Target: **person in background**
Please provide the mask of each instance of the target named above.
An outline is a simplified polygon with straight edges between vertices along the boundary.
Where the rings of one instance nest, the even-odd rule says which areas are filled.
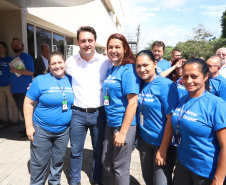
[[[171,119],[172,113],[176,107],[178,103],[179,99],[177,88],[174,82],[157,74],[157,66],[158,64],[152,52],[148,50],[142,50],[137,54],[135,62],[136,70],[138,76],[142,79],[143,83],[139,97],[139,104],[138,108],[139,118],[139,130],[138,145],[137,147],[140,153],[140,157],[142,173],[144,180],[147,185],[161,185],[165,184],[172,185],[172,173],[176,160],[176,147],[172,146],[167,151],[161,152],[165,145],[169,146],[171,142],[164,139],[163,136],[167,135],[168,136],[171,132],[172,128],[170,128],[171,124]]]
[[[23,43],[19,38],[16,37],[12,39],[11,46],[15,54],[15,58],[18,57],[19,57],[22,62],[24,63],[25,67],[25,69],[18,69],[12,66],[10,68],[10,72],[11,72],[10,76],[11,92],[18,108],[23,118],[24,118],[23,107],[24,100],[27,90],[27,88],[32,81],[32,77],[34,73],[34,65],[33,60],[31,56],[24,52],[23,53],[24,48],[24,44]],[[22,133],[21,139],[26,138],[26,132]],[[18,122],[16,122],[11,126],[14,127],[14,128],[18,126]],[[19,78],[16,74],[16,73],[20,74]]]
[[[155,41],[152,45],[152,51],[155,57],[155,59],[157,62],[157,73],[160,74],[167,69],[169,69],[171,66],[170,62],[167,61],[162,58],[165,50],[165,44],[161,41]]]
[[[11,108],[12,112],[12,126],[17,125],[18,123],[18,111],[17,106],[11,94],[10,93],[10,68],[9,64],[12,60],[12,58],[6,55],[7,48],[5,43],[1,41],[0,42],[0,108],[2,119],[0,123],[0,128],[5,126],[8,125],[9,121],[8,116],[8,109],[7,102],[8,102]]]
[[[206,62],[209,68],[209,80],[210,92],[215,95],[221,98],[225,101],[226,101],[226,78],[219,74],[219,70],[221,69],[222,61],[220,57],[216,56],[211,56]]]
[[[177,49],[173,49],[171,53],[171,61],[169,61],[171,65],[172,65],[172,64],[176,59],[180,59],[182,57],[181,52],[181,50],[180,50],[176,48]]]
[[[184,86],[183,87],[182,80],[182,67],[183,63],[187,60],[185,59],[179,58],[175,60],[174,60],[171,66],[172,66],[172,67],[166,70],[160,74],[161,76],[166,77],[168,76],[169,78],[170,79],[176,83],[178,91],[179,97],[180,98],[184,95],[188,93]]]
[[[117,185],[130,185],[130,171],[131,153],[134,145],[136,134],[136,113],[138,97],[140,85],[140,80],[135,71],[134,60],[134,56],[125,37],[122,35],[117,33],[112,35],[108,38],[107,45],[107,54],[109,58],[113,63],[113,67],[109,69],[108,76],[104,82],[103,87],[104,100],[105,108],[107,114],[108,124],[105,130],[105,137],[104,141],[102,162],[104,167],[107,171],[113,178]]]
[[[48,60],[50,52],[50,49],[48,45],[44,43],[41,46],[41,55],[37,58],[34,60],[34,77],[38,76],[39,75],[44,74],[44,73],[48,68]]]
[[[43,75],[41,75],[35,78],[26,94],[24,102],[24,113],[25,117],[26,131],[28,138],[31,142],[30,155],[31,155],[30,162],[31,185],[45,184],[47,169],[50,164],[50,171],[48,181],[49,184],[60,184],[61,171],[63,166],[65,153],[66,153],[67,146],[69,139],[69,125],[72,114],[71,106],[74,100],[74,96],[71,84],[71,77],[65,74],[65,61],[63,55],[59,52],[52,52],[49,58],[49,65],[50,73]],[[36,102],[37,102],[37,106],[35,107]]]
[[[226,78],[226,49],[224,46],[223,48],[219,48],[216,52],[216,55],[222,59],[222,66],[219,72],[219,74]]]
[[[204,60],[196,58],[188,60],[183,66],[183,83],[189,94],[182,97],[172,116],[171,122],[174,132],[174,141],[177,145],[178,153],[178,159],[174,175],[174,185],[218,185],[223,185],[226,174],[226,142],[225,144],[226,136],[226,117],[225,110],[226,102],[220,98],[208,92],[209,88],[209,68],[207,64]],[[166,139],[169,143],[172,137],[172,133]],[[163,149],[166,150],[167,146]]]
[[[82,158],[85,139],[86,139],[87,129],[89,129],[91,135],[93,151],[93,163],[92,180],[94,185],[102,185],[102,170],[103,168],[101,159],[103,148],[104,132],[107,122],[106,113],[104,108],[103,87],[103,83],[107,75],[108,70],[112,64],[106,57],[96,52],[95,49],[97,35],[95,29],[89,26],[82,26],[77,31],[77,39],[80,50],[79,54],[69,57],[66,62],[66,68],[67,72],[72,78],[72,85],[75,96],[72,113],[72,118],[70,124],[70,141],[71,145],[70,168],[70,181],[71,185],[79,185],[81,180]]]

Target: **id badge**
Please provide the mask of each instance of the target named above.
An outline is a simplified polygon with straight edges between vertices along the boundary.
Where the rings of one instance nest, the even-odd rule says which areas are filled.
[[[67,100],[63,100],[65,101],[62,101],[62,110],[67,110],[68,108]]]
[[[139,117],[140,115],[140,123],[143,127],[143,115],[141,111]]]
[[[172,140],[172,145],[177,146],[181,144],[182,135],[178,132],[179,133],[173,133]]]
[[[104,97],[104,105],[110,106],[109,105],[109,101],[110,97],[106,95]]]

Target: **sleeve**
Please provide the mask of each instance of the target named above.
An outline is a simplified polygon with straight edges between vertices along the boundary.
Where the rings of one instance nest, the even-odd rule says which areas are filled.
[[[34,101],[38,101],[41,94],[40,95],[39,81],[38,82],[39,77],[36,77],[33,82],[32,82],[30,87],[26,94],[27,97]]]
[[[164,109],[165,115],[168,115],[172,113],[176,108],[179,102],[179,97],[178,93],[177,88],[174,82],[167,84],[162,90],[162,97],[161,101],[163,109]]]
[[[216,131],[223,128],[226,128],[226,116],[225,112],[226,102],[222,101],[218,102],[217,102],[215,107],[213,109],[211,113],[212,120],[211,120],[213,124],[214,131]]]
[[[25,68],[29,71],[34,72],[34,63],[32,57],[29,55],[27,55],[25,59],[26,63],[25,61]]]
[[[219,97],[223,99],[225,102],[226,100],[226,85],[224,85],[226,84],[222,85],[220,90]]]
[[[130,67],[126,68],[122,75],[122,90],[124,95],[133,94],[133,93],[138,95],[139,93],[141,80],[140,79],[137,75],[135,69],[135,67],[133,66],[128,66]]]

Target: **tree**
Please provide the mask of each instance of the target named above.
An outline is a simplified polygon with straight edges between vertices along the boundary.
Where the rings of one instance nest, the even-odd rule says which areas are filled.
[[[212,35],[208,30],[207,31],[201,23],[198,27],[199,28],[194,28],[192,29],[193,31],[190,35],[191,38],[188,41],[184,42],[179,42],[176,46],[176,48],[179,48],[182,52],[183,57],[187,59],[191,58],[192,55],[196,55],[196,57],[202,57],[206,59],[207,58],[214,54],[213,49],[213,45],[210,44],[209,40],[213,40]]]
[[[221,22],[222,32],[221,38],[222,36],[222,38],[226,38],[226,9],[225,12],[224,11],[220,21]]]

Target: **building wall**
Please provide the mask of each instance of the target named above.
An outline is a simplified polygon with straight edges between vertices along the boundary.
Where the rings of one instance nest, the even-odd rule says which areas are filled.
[[[21,15],[21,11],[19,10],[12,10],[14,11],[1,12],[0,21],[1,23],[0,40],[6,43],[8,48],[9,55],[13,57],[14,56],[14,52],[12,50],[10,45],[13,37],[17,37],[22,39],[22,26]]]
[[[27,10],[29,14],[44,20],[60,27],[71,32],[76,33],[77,29],[81,26],[89,25],[90,26],[94,27],[97,33],[97,45],[104,47],[105,47],[107,39],[110,35],[110,34],[118,32],[122,32],[122,29],[121,30],[117,29],[115,24],[109,15],[109,14],[105,8],[100,0],[95,0],[93,2],[78,6],[74,7],[63,7],[41,8],[28,8]],[[123,29],[124,26],[122,22],[121,25]],[[34,20],[30,19],[32,20],[27,20],[32,22]]]

